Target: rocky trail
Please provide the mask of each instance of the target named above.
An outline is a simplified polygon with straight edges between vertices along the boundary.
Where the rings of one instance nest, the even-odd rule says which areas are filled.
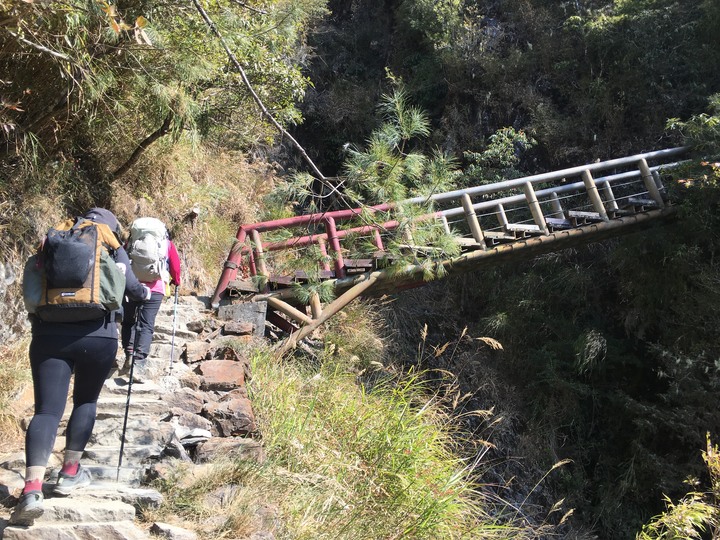
[[[97,419],[92,437],[81,462],[93,474],[93,483],[67,497],[52,496],[51,491],[61,464],[64,445],[64,429],[72,405],[68,402],[50,462],[43,490],[45,494],[45,513],[30,527],[8,526],[9,515],[22,490],[25,463],[23,450],[0,457],[0,538],[8,540],[32,539],[36,540],[135,539],[164,538],[179,540],[198,538],[195,532],[168,523],[147,523],[137,519],[144,510],[160,507],[163,495],[148,486],[150,480],[163,476],[167,464],[179,461],[198,467],[211,461],[214,456],[232,454],[255,460],[264,460],[262,445],[256,438],[255,421],[245,385],[250,376],[249,362],[222,341],[228,336],[251,345],[256,338],[252,323],[216,320],[204,298],[179,297],[177,307],[169,297],[159,311],[149,361],[149,381],[133,384],[121,467],[118,467],[128,388],[127,377],[119,377],[116,370],[107,380],[98,404]],[[264,532],[254,538],[273,539],[272,533]],[[33,414],[30,407],[26,412],[25,427]],[[118,350],[118,365],[124,355]]]

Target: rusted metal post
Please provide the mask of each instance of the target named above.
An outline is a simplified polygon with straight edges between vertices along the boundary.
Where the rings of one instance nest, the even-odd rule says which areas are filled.
[[[260,234],[257,230],[252,230],[251,234],[252,236],[254,246],[254,250],[256,254],[256,262],[260,275],[267,277],[269,275],[265,261],[264,253],[261,239]]]
[[[529,207],[535,223],[543,233],[548,234],[547,224],[533,187],[531,182],[525,182],[523,187],[527,203]]]
[[[645,159],[643,158],[639,160],[638,164],[644,184],[651,198],[657,203],[659,208],[665,208],[665,203],[659,190],[655,180]]]
[[[463,193],[461,199],[466,219],[474,240],[484,249],[486,246],[484,235],[474,210],[470,196],[466,193]]]
[[[599,214],[601,218],[605,221],[609,219],[591,172],[586,168],[582,173],[582,178],[589,198],[595,211]]]
[[[385,251],[384,247],[380,233],[378,229],[375,229],[374,234],[374,239],[375,245],[379,252],[380,251]]]
[[[251,276],[257,276],[258,274],[258,270],[254,254],[254,250],[250,249],[247,256],[248,256],[248,263]]]
[[[230,281],[234,280],[237,275],[238,269],[242,261],[242,253],[247,233],[241,225],[236,236],[236,240],[231,248],[230,253],[226,261],[217,286],[211,299],[211,305],[216,309],[219,305],[220,297],[225,291]]]
[[[335,221],[333,217],[328,216],[324,219],[325,225],[326,233],[331,250],[334,252],[335,259],[334,263],[336,276],[338,278],[344,278],[346,274],[345,273],[344,262],[341,250],[341,246],[337,232]]]

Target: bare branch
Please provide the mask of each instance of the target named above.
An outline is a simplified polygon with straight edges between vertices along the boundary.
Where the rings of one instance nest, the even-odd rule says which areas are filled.
[[[117,179],[123,175],[133,166],[148,147],[159,138],[169,133],[173,114],[169,113],[160,127],[144,139],[133,152],[126,162],[117,169],[112,175],[112,179]]]
[[[334,191],[337,191],[335,187],[330,184],[322,173],[314,163],[302,146],[290,135],[274,117],[264,104],[253,88],[246,74],[244,69],[228,46],[222,35],[215,24],[211,19],[198,0],[192,0],[198,11],[212,32],[219,40],[232,63],[239,73],[245,85],[262,112],[279,131],[285,137],[290,141],[309,165],[320,180]]]
[[[230,1],[244,8],[259,14],[265,15],[267,12],[263,10],[258,9],[248,5],[238,0],[232,0]]]
[[[39,44],[32,42],[17,34],[13,32],[8,30],[8,33],[14,37],[19,41],[36,49],[40,51],[69,62],[72,62],[72,59],[68,56],[64,54],[54,51]]]

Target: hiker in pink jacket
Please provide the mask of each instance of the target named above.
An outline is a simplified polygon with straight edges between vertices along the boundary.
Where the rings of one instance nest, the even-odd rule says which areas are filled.
[[[143,303],[127,299],[123,305],[124,311],[121,332],[122,345],[126,357],[124,366],[120,369],[120,375],[128,375],[134,360],[133,377],[134,382],[142,383],[147,376],[147,359],[152,341],[156,317],[165,296],[169,295],[170,286],[179,287],[181,282],[181,267],[178,252],[162,222],[154,218],[139,218],[131,224],[127,248],[133,270],[141,282],[151,289],[151,298]]]

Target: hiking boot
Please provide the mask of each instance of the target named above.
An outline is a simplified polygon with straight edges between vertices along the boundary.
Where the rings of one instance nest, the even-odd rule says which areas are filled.
[[[70,495],[75,490],[89,485],[92,481],[92,475],[88,470],[80,466],[77,472],[74,476],[61,472],[59,473],[57,482],[53,489],[53,494],[64,496]]]
[[[130,369],[132,362],[132,352],[127,352],[126,350],[125,356],[125,360],[122,366],[118,371],[118,376],[124,377],[129,375]]]
[[[136,359],[135,364],[133,370],[133,382],[140,384],[148,382],[149,378],[149,374],[147,366],[147,359]]]
[[[33,524],[35,519],[39,518],[44,513],[43,502],[44,498],[42,492],[38,491],[31,491],[22,495],[12,513],[9,520],[9,525],[29,526]]]

